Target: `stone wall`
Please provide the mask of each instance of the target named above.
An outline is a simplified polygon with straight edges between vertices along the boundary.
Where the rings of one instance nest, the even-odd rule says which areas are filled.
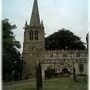
[[[51,68],[55,69],[55,72],[58,73],[62,73],[62,70],[65,68],[67,68],[70,73],[73,73],[73,64],[74,62],[74,66],[76,70],[76,73],[77,75],[82,73],[80,71],[79,68],[79,64],[83,64],[83,69],[84,67],[82,74],[87,75],[88,75],[88,69],[87,71],[88,67],[87,69],[88,62],[87,58],[88,56],[87,55],[87,51],[81,51],[75,50],[77,51],[71,50],[64,50],[66,51],[62,50],[57,50],[53,51],[45,51],[45,53],[44,60],[40,63],[42,63],[42,74],[44,78],[45,70],[47,70],[48,67]]]

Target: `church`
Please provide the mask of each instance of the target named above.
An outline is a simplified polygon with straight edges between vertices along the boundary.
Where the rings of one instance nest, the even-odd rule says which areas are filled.
[[[23,72],[23,77],[26,78],[31,78],[31,76],[35,77],[35,71],[37,63],[41,63],[42,73],[43,78],[45,78],[45,72],[48,68],[50,69],[54,69],[55,71],[55,73],[68,73],[68,71],[71,75],[73,72],[73,68],[75,68],[77,76],[78,75],[82,73],[84,75],[88,75],[88,60],[87,51],[85,50],[46,50],[45,47],[45,34],[43,21],[40,21],[38,6],[37,0],[34,0],[32,12],[30,22],[28,25],[27,20],[24,27],[25,32],[24,30],[24,35],[23,50],[23,54],[22,52],[23,58],[24,63],[25,61]],[[82,67],[82,69],[79,68]]]

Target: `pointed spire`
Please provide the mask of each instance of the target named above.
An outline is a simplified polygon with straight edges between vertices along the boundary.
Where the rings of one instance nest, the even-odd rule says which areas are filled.
[[[27,26],[27,20],[25,23],[25,26]]]
[[[43,20],[41,20],[41,26],[44,27]]]
[[[25,27],[22,28],[26,30],[27,25],[27,21],[25,21]]]
[[[34,0],[34,2],[32,12],[30,23],[30,25],[35,25],[36,26],[40,25],[40,21],[38,8],[37,0]]]

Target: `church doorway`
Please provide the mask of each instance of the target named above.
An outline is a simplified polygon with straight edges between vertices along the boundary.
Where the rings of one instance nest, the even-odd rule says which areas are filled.
[[[62,74],[65,76],[69,76],[70,74],[70,73],[67,68],[63,68],[65,69],[62,69]]]
[[[67,68],[64,68],[62,71],[62,73],[68,73],[69,72]]]

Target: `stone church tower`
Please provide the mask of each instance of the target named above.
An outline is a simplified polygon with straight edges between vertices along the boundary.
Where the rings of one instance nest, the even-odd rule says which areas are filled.
[[[34,1],[31,17],[30,22],[31,23],[27,24],[27,21],[26,21],[24,29],[25,29],[24,33],[24,37],[23,50],[23,61],[25,62],[24,66],[24,70],[23,71],[24,77],[29,78],[29,76],[35,76],[35,71],[36,65],[37,63],[42,61],[43,59],[44,61],[44,57],[45,45],[44,47],[45,43],[44,30],[43,22],[41,21],[40,23],[40,20],[38,8],[37,0],[34,0]]]

